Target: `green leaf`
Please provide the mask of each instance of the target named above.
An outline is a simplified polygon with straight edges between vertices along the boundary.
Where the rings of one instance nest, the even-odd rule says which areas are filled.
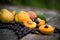
[[[36,13],[37,17],[41,19],[46,21],[47,22],[45,15],[40,11],[36,11]]]

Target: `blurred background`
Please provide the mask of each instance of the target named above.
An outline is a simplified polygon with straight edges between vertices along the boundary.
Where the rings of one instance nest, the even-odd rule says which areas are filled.
[[[0,5],[3,4],[15,5],[24,6],[28,6],[38,8],[44,8],[49,9],[60,10],[60,0],[0,0]]]

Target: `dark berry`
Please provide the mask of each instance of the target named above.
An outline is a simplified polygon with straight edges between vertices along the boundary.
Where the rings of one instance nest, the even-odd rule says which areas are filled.
[[[60,33],[60,29],[56,27],[55,28],[54,33]]]
[[[36,19],[34,19],[34,23],[35,21],[38,25],[39,23],[40,22]]]
[[[23,27],[25,27],[24,24],[20,23],[19,25]]]

